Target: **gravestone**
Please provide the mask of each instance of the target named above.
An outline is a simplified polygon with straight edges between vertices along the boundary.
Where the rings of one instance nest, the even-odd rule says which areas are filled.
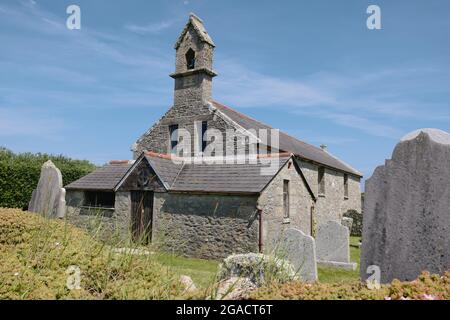
[[[36,189],[33,191],[31,201],[30,200],[28,211],[38,213],[48,217],[56,218],[63,218],[65,215],[66,206],[65,197],[65,190],[62,186],[62,176],[60,171],[50,160],[43,164],[39,181]]]
[[[350,231],[348,227],[342,225],[336,221],[329,221],[318,226],[316,237],[317,256],[318,264],[326,266],[354,270],[356,269],[357,265],[358,264],[350,262],[350,245],[349,241]]]
[[[349,229],[350,234],[352,230],[353,220],[353,219],[349,217],[343,217],[341,220],[341,224]]]
[[[424,270],[441,274],[450,268],[450,134],[436,129],[420,129],[404,137],[395,148],[391,160],[387,160],[384,166],[377,167],[371,178],[366,181],[362,248],[361,257],[361,278],[365,280],[371,275],[365,272],[369,266],[377,266],[380,270],[380,283],[387,283],[396,278],[403,281],[412,281]]]
[[[306,235],[300,230],[293,228],[283,230],[277,244],[272,244],[276,251],[276,255],[280,256],[284,259],[288,260],[293,266],[296,273],[301,280],[307,282],[313,282],[317,280],[317,271],[316,252],[315,241],[313,237]]]

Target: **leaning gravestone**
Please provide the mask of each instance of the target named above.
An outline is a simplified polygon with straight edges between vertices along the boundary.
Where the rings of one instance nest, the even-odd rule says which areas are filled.
[[[350,262],[350,247],[349,238],[350,232],[349,228],[335,221],[329,221],[318,226],[316,238],[317,256],[318,264],[326,266],[346,269],[355,270],[358,264]]]
[[[366,195],[364,211],[363,236],[361,259],[361,278],[365,281],[370,275],[365,272],[368,267],[374,265],[380,267],[380,283],[386,283],[396,278],[403,281],[413,280],[424,270],[434,273],[443,273],[450,268],[450,134],[436,129],[420,129],[404,137],[395,149],[391,160],[387,160],[385,165],[377,168],[371,178],[366,181]]]
[[[273,244],[273,248],[275,248],[275,254],[289,261],[293,266],[296,273],[301,280],[307,282],[313,282],[317,280],[317,268],[316,255],[315,240],[310,236],[295,228],[290,228],[281,232],[281,235],[277,241],[278,243]]]
[[[36,189],[33,191],[31,201],[30,200],[28,211],[38,213],[48,217],[56,218],[61,218],[65,216],[66,205],[65,200],[65,190],[62,186],[62,176],[60,171],[50,160],[43,164],[39,181]]]

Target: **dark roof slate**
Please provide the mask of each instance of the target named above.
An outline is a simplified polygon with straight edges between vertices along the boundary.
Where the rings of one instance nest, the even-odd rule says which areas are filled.
[[[350,166],[332,155],[328,152],[299,140],[281,131],[279,133],[279,146],[282,151],[291,152],[305,159],[313,161],[346,172],[359,176],[363,176],[360,172]],[[245,115],[231,108],[214,101],[212,101],[212,105],[229,118],[245,129],[248,130],[253,129],[258,131],[260,129],[273,129],[272,127]]]
[[[145,157],[157,174],[164,184],[170,187],[174,182],[183,166],[181,163],[176,163],[170,160],[159,157],[145,155]]]
[[[168,191],[187,192],[232,193],[242,193],[255,194],[261,192],[291,157],[287,156],[280,157],[278,164],[273,172],[269,174],[262,174],[262,169],[270,166],[266,159],[258,159],[256,163],[234,164],[210,163],[193,164],[191,163],[176,163],[169,158],[156,156],[142,155],[135,163],[137,164],[144,156]],[[88,190],[115,191],[119,186],[120,181],[132,170],[132,164],[109,164],[66,186],[67,190]]]
[[[68,190],[92,190],[109,191],[113,191],[122,178],[130,168],[132,164],[128,163],[123,163],[119,164],[110,164],[106,165],[83,177],[71,183],[65,187]]]
[[[290,157],[279,158],[278,166],[273,174],[267,175],[261,174],[261,169],[269,166],[259,159],[257,163],[253,164],[188,164],[184,165],[179,175],[169,190],[176,191],[218,192],[239,193],[258,193],[262,191],[267,184],[271,181],[278,171],[286,162]]]

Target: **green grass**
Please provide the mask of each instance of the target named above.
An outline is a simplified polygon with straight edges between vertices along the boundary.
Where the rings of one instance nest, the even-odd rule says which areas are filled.
[[[160,263],[165,266],[169,267],[171,271],[179,275],[187,275],[191,277],[197,287],[202,288],[206,288],[214,282],[218,270],[219,262],[212,260],[207,260],[191,258],[187,258],[169,254],[161,253],[154,254],[156,261]]]
[[[342,282],[359,281],[360,253],[360,248],[357,246],[361,238],[359,237],[350,237],[350,252],[351,262],[355,262],[358,264],[355,271],[343,270],[334,268],[322,267],[318,267],[318,274],[319,282],[326,283],[337,283]]]
[[[178,275],[170,271],[171,269],[156,261],[149,255],[140,256],[126,253],[116,254],[111,248],[82,230],[67,224],[64,220],[44,218],[36,214],[24,213],[20,210],[0,208],[0,299],[136,299],[176,299],[185,298],[184,289],[180,282]],[[78,288],[72,290],[67,287],[68,280],[75,278],[79,279]],[[78,270],[78,276],[69,276],[71,267]]]
[[[168,268],[173,272],[179,275],[187,275],[191,277],[198,288],[206,288],[214,282],[218,270],[219,262],[212,260],[207,260],[191,258],[187,258],[165,253],[158,253],[154,255],[157,261]],[[319,282],[324,283],[335,283],[355,281],[359,281],[360,250],[358,246],[357,246],[361,238],[359,237],[350,237],[350,249],[351,261],[358,263],[357,270],[353,271],[343,270],[334,268],[318,267]]]

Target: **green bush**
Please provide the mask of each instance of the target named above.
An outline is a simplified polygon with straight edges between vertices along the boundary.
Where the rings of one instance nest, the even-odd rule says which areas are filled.
[[[0,148],[0,207],[19,208],[27,208],[32,192],[36,187],[38,183],[40,175],[41,167],[46,161],[51,160],[61,171],[63,179],[63,184],[66,185],[93,171],[97,167],[86,160],[74,160],[61,155],[57,156],[45,154],[34,154],[28,153],[16,154],[4,148]]]
[[[362,235],[363,221],[363,214],[355,210],[350,210],[345,213],[344,213],[343,217],[347,217],[352,219],[353,221],[351,231],[351,236],[361,237]]]

